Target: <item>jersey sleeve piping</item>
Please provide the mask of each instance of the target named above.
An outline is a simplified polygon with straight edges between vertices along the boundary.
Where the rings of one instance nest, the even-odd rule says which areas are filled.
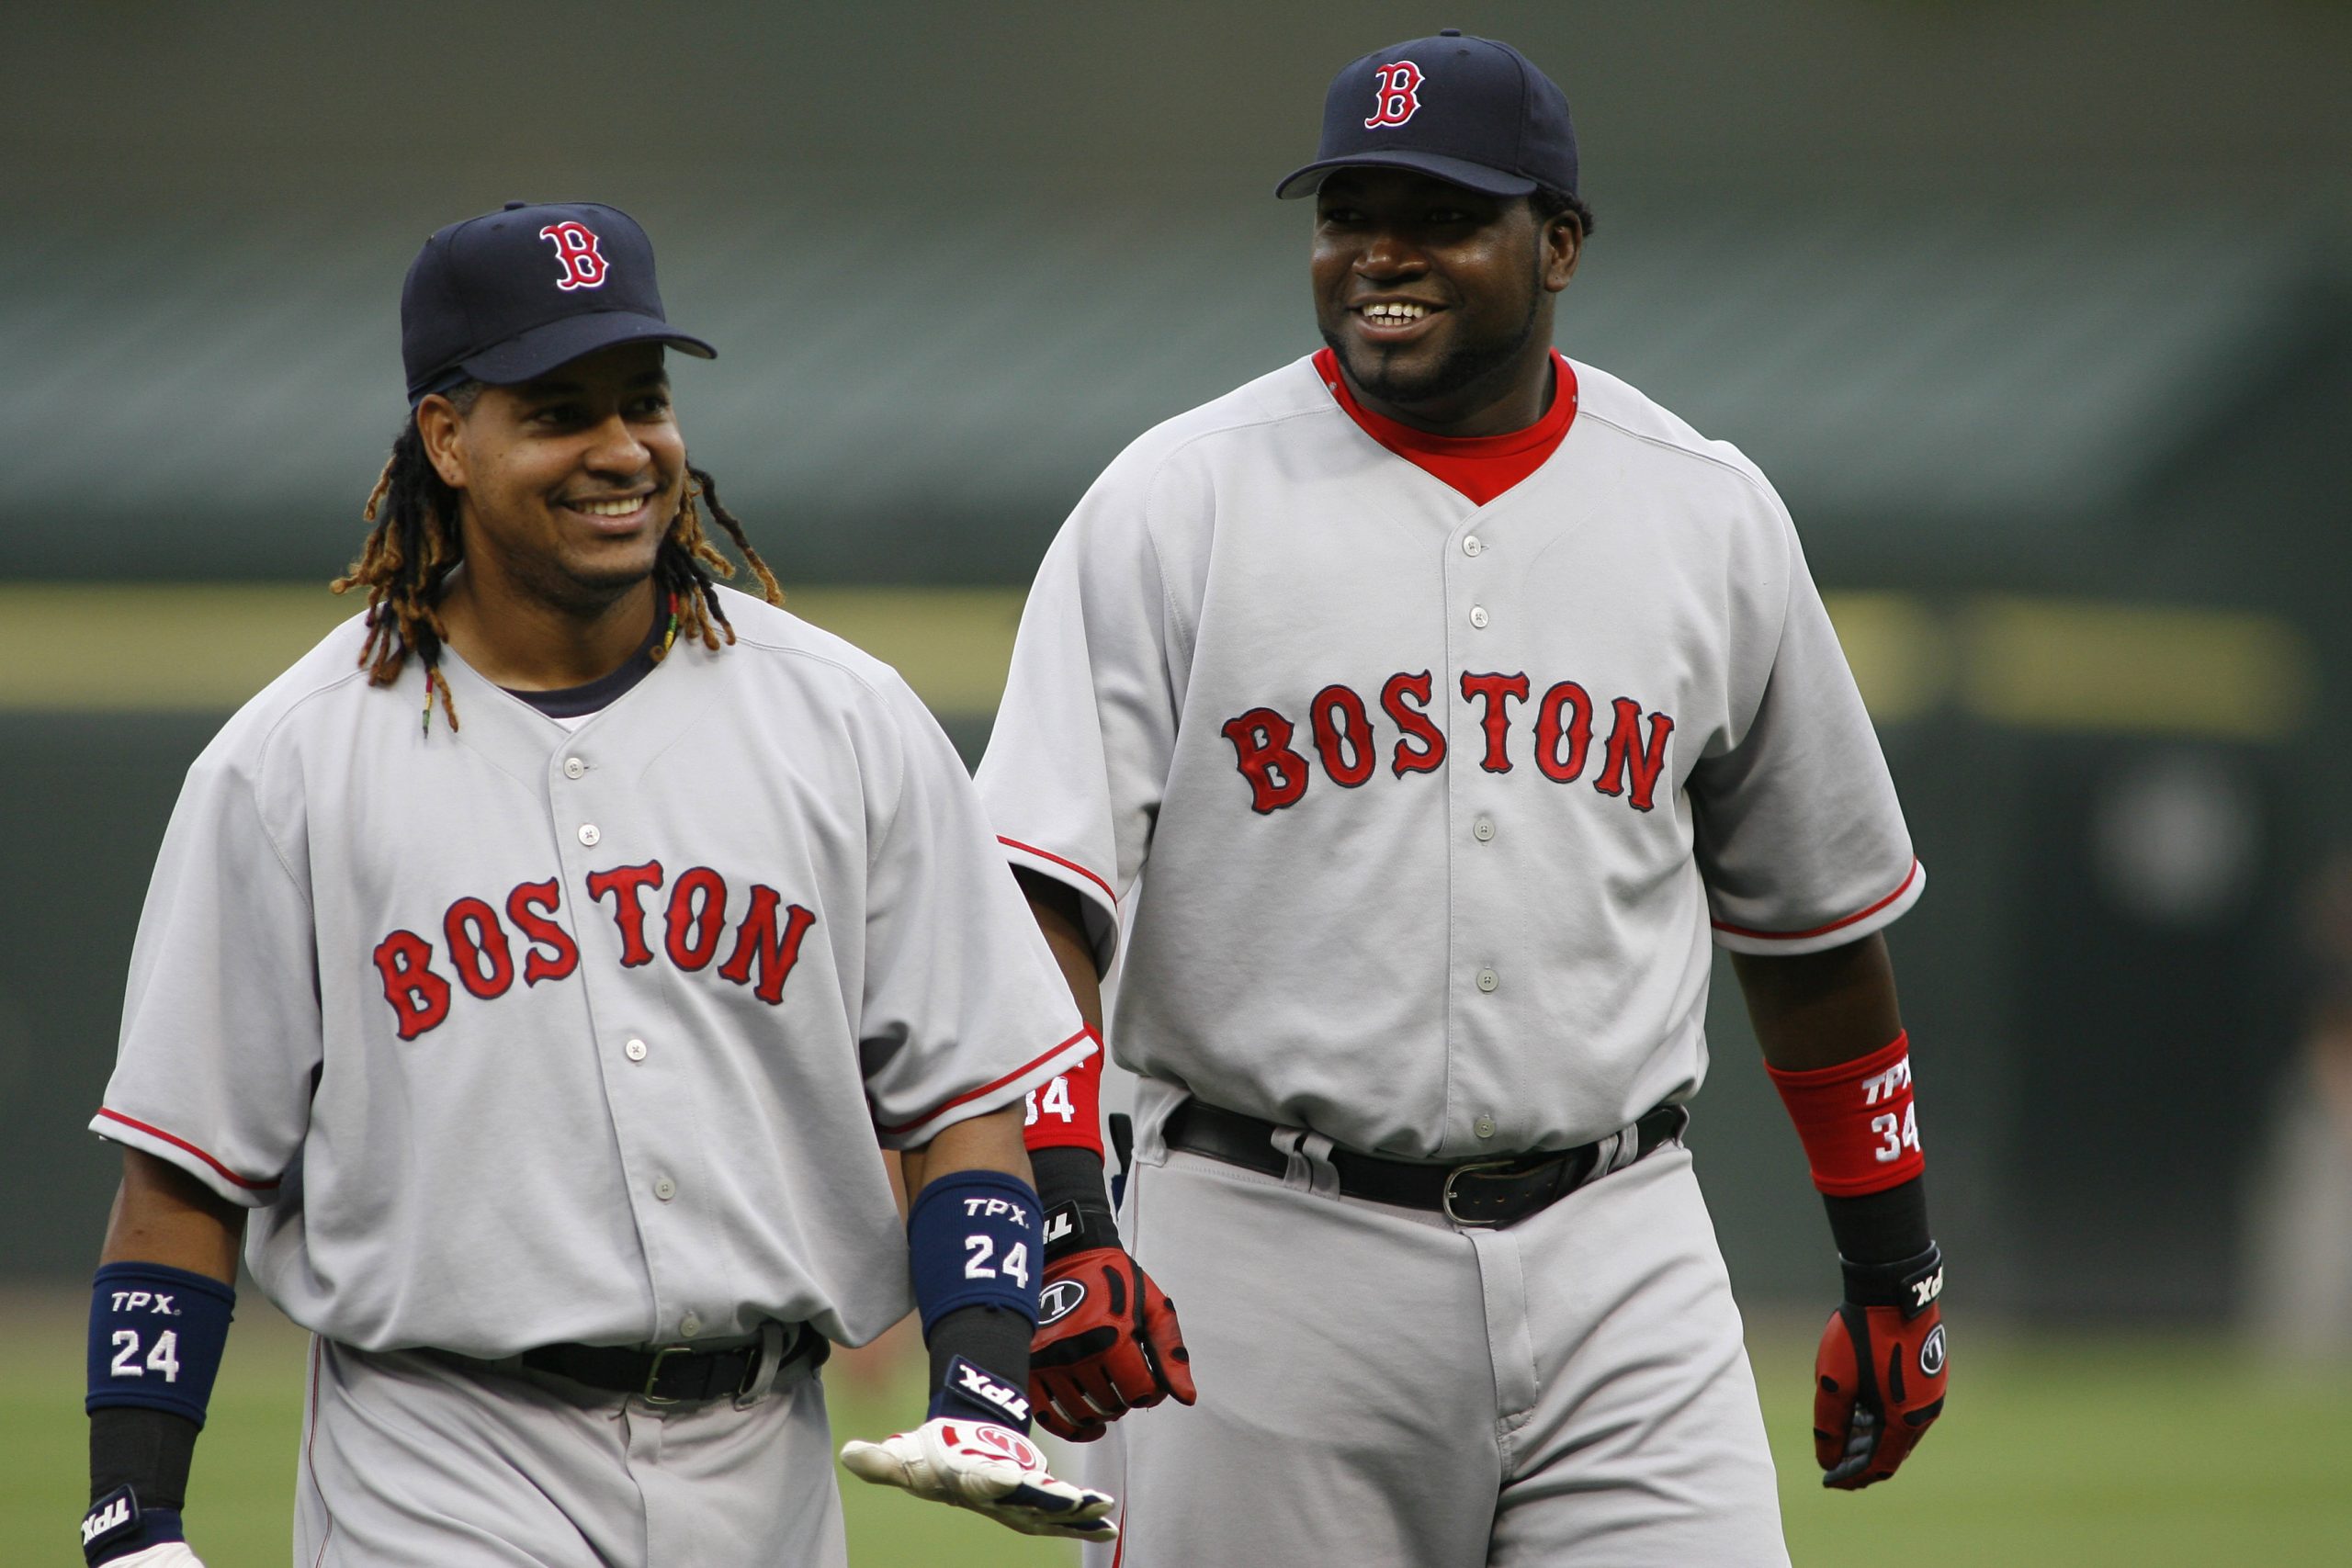
[[[998,841],[1007,848],[1052,863],[1081,876],[1101,891],[1115,911],[1119,898],[1106,880],[1078,863],[1049,852],[1000,834]]]
[[[1904,878],[1893,891],[1859,910],[1826,924],[1797,931],[1770,931],[1742,927],[1720,920],[1711,920],[1718,943],[1733,951],[1759,954],[1794,954],[1827,949],[1867,935],[1906,912],[1924,889],[1925,869],[1915,856]],[[1868,921],[1869,930],[1851,931]]]
[[[1021,1093],[1081,1062],[1099,1048],[1092,1030],[1082,1024],[1079,1031],[1024,1065],[991,1081],[943,1102],[923,1116],[908,1122],[876,1127],[882,1136],[914,1144],[922,1143],[948,1124],[962,1118],[951,1114],[961,1108],[1009,1089]]]
[[[102,1106],[96,1114],[99,1120],[119,1124],[197,1157],[222,1179],[247,1192],[269,1192],[280,1186],[278,1179],[249,1179],[239,1175],[208,1151],[182,1137]]]

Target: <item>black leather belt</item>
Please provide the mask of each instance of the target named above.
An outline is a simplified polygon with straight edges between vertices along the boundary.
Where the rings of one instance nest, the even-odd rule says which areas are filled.
[[[1334,1147],[1329,1156],[1345,1195],[1444,1214],[1457,1225],[1500,1228],[1517,1223],[1601,1175],[1632,1164],[1680,1134],[1689,1122],[1684,1106],[1660,1105],[1618,1134],[1576,1148],[1447,1165],[1401,1161]],[[1284,1175],[1290,1157],[1272,1141],[1282,1128],[1261,1119],[1188,1099],[1172,1112],[1162,1132],[1169,1145],[1270,1175]]]
[[[679,1343],[649,1350],[635,1348],[560,1343],[524,1351],[517,1359],[526,1368],[560,1376],[601,1391],[635,1395],[657,1405],[743,1395],[761,1382],[763,1348],[759,1340],[736,1348],[706,1351]],[[803,1359],[821,1362],[830,1352],[830,1343],[811,1326],[787,1327],[776,1369],[778,1373]]]

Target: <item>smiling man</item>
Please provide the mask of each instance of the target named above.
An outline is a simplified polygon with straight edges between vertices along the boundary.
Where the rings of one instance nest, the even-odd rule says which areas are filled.
[[[783,611],[775,581],[685,448],[663,355],[713,352],[667,323],[643,231],[610,207],[514,205],[434,233],[410,269],[401,308],[410,413],[366,512],[374,527],[346,580],[369,604],[235,716],[192,768],[161,852],[134,953],[118,1064],[92,1129],[123,1145],[124,1174],[93,1292],[89,1347],[92,1505],[81,1529],[86,1560],[144,1568],[196,1563],[182,1521],[191,1456],[226,1339],[241,1253],[270,1301],[314,1334],[291,1560],[302,1568],[430,1562],[606,1568],[751,1568],[845,1561],[819,1364],[919,1308],[933,1363],[930,1413],[913,1430],[844,1450],[854,1472],[1037,1533],[1107,1540],[1110,1499],[1052,1478],[1024,1434],[1044,1226],[1023,1148],[1023,1100],[1097,1052],[1010,879],[956,753],[888,668]],[[763,601],[717,585],[732,569],[702,531],[706,507],[759,576]],[[912,1212],[902,1227],[877,1145],[900,1151]]]
[[[1566,97],[1508,45],[1447,32],[1373,52],[1342,69],[1329,93],[1319,155],[1278,188],[1316,204],[1309,275],[1324,348],[1148,433],[1112,465],[1065,525],[1037,573],[980,783],[998,830],[1081,1008],[1099,1023],[1102,973],[1121,958],[1110,1049],[1140,1077],[1138,1163],[1121,1213],[1070,1199],[1087,1245],[1126,1247],[1183,1308],[1193,1393],[1112,1426],[1091,1476],[1123,1496],[1121,1568],[1276,1562],[1292,1567],[1785,1564],[1771,1468],[1736,1307],[1681,1134],[1703,1074],[1710,944],[1726,948],[1827,1205],[1846,1287],[1815,1368],[1815,1449],[1828,1485],[1857,1488],[1893,1475],[1944,1398],[1941,1261],[1928,1231],[1907,1044],[1882,935],[1923,886],[1893,786],[1783,505],[1753,464],[1609,375],[1554,351],[1555,309],[1590,234]],[[1069,1325],[1159,1348],[1141,1291],[1125,1325],[1087,1321],[1098,1280],[1060,1255],[1035,1364],[1080,1360]],[[1094,1429],[1162,1391],[1096,1384],[1067,1416]]]

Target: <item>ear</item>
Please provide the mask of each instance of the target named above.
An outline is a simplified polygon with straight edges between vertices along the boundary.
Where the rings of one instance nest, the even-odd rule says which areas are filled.
[[[448,399],[437,393],[427,395],[416,407],[414,418],[424,454],[444,483],[454,490],[463,490],[467,483],[469,468],[463,434],[463,415]]]
[[[1564,290],[1574,275],[1580,259],[1583,236],[1581,222],[1573,212],[1563,212],[1546,220],[1542,230],[1543,286],[1549,292],[1556,293]]]

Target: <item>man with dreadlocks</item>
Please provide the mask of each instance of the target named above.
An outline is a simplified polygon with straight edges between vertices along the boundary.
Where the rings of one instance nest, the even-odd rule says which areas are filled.
[[[194,1564],[181,1524],[188,1469],[230,1321],[240,1251],[268,1298],[315,1335],[293,1544],[296,1563],[840,1564],[845,1552],[818,1368],[831,1342],[865,1343],[915,1305],[931,1348],[934,1398],[919,1427],[843,1451],[854,1472],[1035,1532],[1106,1540],[1111,1498],[1054,1479],[1023,1434],[1043,1236],[1021,1131],[1023,1098],[1097,1051],[1018,897],[955,751],[888,668],[782,611],[775,581],[686,449],[670,400],[663,350],[713,354],[666,321],[644,232],[610,207],[514,205],[433,234],[409,272],[401,309],[411,414],[366,510],[373,529],[341,591],[365,590],[368,604],[236,715],[194,765],[165,838],[133,955],[119,1062],[92,1129],[124,1146],[124,1174],[93,1292],[89,1361],[93,1505],[81,1529],[90,1563]],[[702,532],[706,509],[753,570],[765,602],[715,584],[733,570]],[[903,1230],[876,1144],[900,1151],[912,1208]]]

